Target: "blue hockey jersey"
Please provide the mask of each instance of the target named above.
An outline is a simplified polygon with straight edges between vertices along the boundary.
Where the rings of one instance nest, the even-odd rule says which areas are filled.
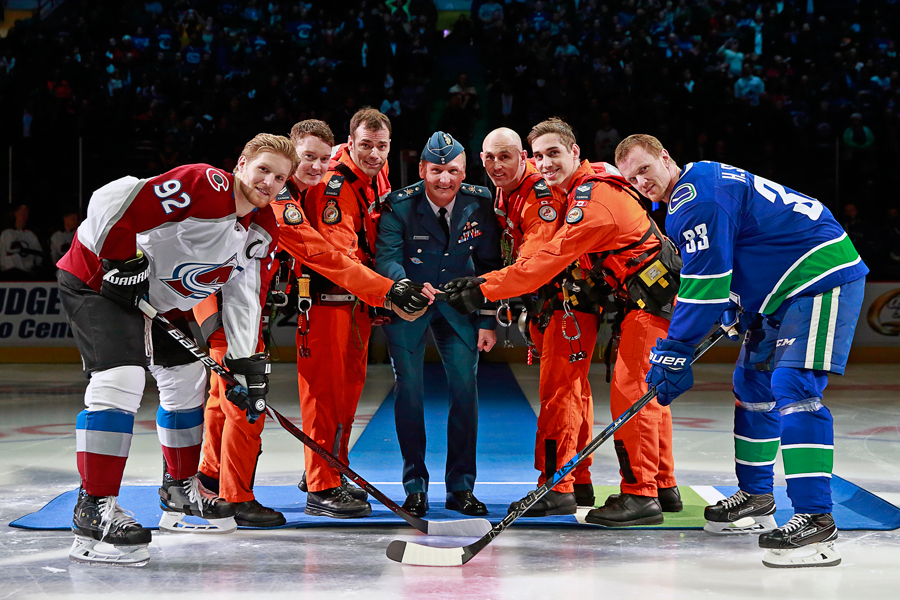
[[[868,270],[847,235],[828,209],[816,200],[764,178],[725,164],[705,161],[686,165],[669,199],[666,226],[668,235],[679,244],[684,261],[679,292],[668,338],[695,345],[702,340],[731,298],[748,311],[773,315],[785,301],[799,295],[814,295],[865,276]]]

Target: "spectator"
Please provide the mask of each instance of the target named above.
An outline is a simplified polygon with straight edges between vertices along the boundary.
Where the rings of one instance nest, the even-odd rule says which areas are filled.
[[[734,93],[735,99],[742,101],[746,101],[749,106],[756,107],[760,105],[760,96],[765,93],[765,85],[760,77],[751,71],[751,67],[747,64],[742,67],[741,77],[734,83]]]
[[[618,131],[613,127],[609,112],[604,112],[601,116],[601,125],[594,138],[594,145],[595,155],[597,160],[614,164],[614,160],[615,150],[622,138]]]
[[[7,228],[0,233],[0,277],[5,280],[35,280],[40,278],[43,261],[43,250],[37,236],[31,231],[26,228],[29,217],[29,209],[27,205],[21,204],[14,209],[12,215],[14,222],[13,227]]]
[[[69,211],[63,214],[63,229],[55,231],[50,238],[50,256],[52,264],[55,265],[69,249],[72,243],[76,231],[80,223],[80,214],[76,211]]]

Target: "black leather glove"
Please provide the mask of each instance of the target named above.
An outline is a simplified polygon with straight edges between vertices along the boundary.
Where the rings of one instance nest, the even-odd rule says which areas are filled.
[[[454,279],[444,285],[444,289],[448,294],[447,303],[459,313],[465,315],[476,311],[484,304],[485,298],[479,286],[486,281],[483,277],[463,277]]]
[[[391,287],[387,294],[387,299],[391,302],[392,306],[408,314],[413,314],[427,308],[429,301],[427,297],[421,294],[423,286],[412,282],[408,279],[404,278],[394,283]]]
[[[149,279],[149,259],[139,250],[135,257],[126,261],[116,261],[105,259],[101,261],[104,272],[101,284],[101,295],[127,308],[137,309],[140,301],[148,296],[150,284]]]
[[[271,370],[268,354],[258,353],[246,358],[230,358],[226,356],[224,360],[225,367],[231,371],[239,385],[226,388],[226,398],[242,410],[246,410],[248,422],[254,423],[261,414],[265,413],[266,407],[266,396],[268,392],[268,374]]]

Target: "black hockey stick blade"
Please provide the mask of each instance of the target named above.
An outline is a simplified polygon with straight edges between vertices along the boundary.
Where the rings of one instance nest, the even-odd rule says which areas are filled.
[[[479,518],[444,521],[428,521],[411,515],[322,447],[287,419],[270,405],[265,410],[273,418],[288,432],[319,455],[331,466],[359,485],[385,506],[421,532],[429,535],[473,537],[482,536],[491,529],[491,524],[487,519]],[[197,345],[193,339],[187,336],[147,302],[142,300],[138,308],[182,346],[223,379],[227,385],[233,386],[238,383],[230,372],[220,365]]]
[[[461,547],[435,547],[397,540],[391,542],[386,551],[387,557],[399,563],[423,566],[459,566],[465,564],[470,560],[528,510],[580,463],[589,456],[654,398],[656,394],[656,387],[651,387],[641,398],[607,427],[540,487],[528,493],[524,499],[516,503],[515,509],[500,522],[478,540],[469,545]],[[694,352],[692,364],[726,333],[718,327]]]

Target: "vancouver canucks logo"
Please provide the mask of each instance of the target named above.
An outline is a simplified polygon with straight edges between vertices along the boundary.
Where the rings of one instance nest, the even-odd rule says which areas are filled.
[[[693,184],[689,183],[685,183],[674,190],[670,198],[668,205],[668,214],[674,214],[679,208],[697,197],[697,191]]]
[[[198,263],[186,263],[179,265],[175,268],[171,279],[162,279],[162,281],[178,294],[183,297],[201,300],[214,293],[226,283],[234,272],[243,270],[237,265],[236,253],[224,263],[220,264]]]

